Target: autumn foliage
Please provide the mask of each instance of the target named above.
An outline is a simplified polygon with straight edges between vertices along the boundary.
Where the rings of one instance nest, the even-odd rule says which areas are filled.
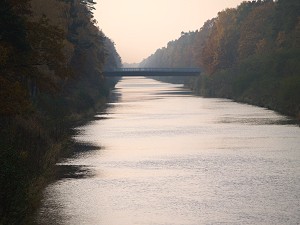
[[[30,224],[30,217],[38,203],[38,196],[46,182],[45,175],[50,171],[60,155],[65,151],[70,142],[70,129],[71,125],[94,113],[99,107],[103,107],[109,92],[110,85],[102,74],[104,67],[120,67],[121,61],[112,43],[97,26],[92,13],[94,2],[90,0],[3,0],[0,5],[0,172],[0,224]]]
[[[291,116],[300,118],[300,70],[299,66],[300,56],[300,2],[296,0],[258,0],[256,1],[245,1],[236,8],[228,9],[218,13],[217,17],[206,22],[202,28],[195,32],[182,33],[182,35],[178,40],[170,42],[166,48],[160,49],[139,64],[146,67],[201,67],[204,71],[198,79],[187,82],[195,92],[208,97],[224,97],[269,108]]]

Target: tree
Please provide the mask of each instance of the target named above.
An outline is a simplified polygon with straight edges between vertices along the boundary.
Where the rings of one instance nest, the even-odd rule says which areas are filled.
[[[219,13],[217,18],[214,22],[211,33],[203,49],[202,58],[202,63],[204,67],[208,74],[212,74],[214,72],[218,69],[227,68],[233,65],[236,59],[236,45],[238,38],[237,26],[236,15],[236,9],[227,9]]]
[[[272,39],[273,33],[273,20],[274,16],[275,4],[271,1],[263,2],[256,5],[249,13],[241,23],[240,30],[240,36],[239,40],[238,49],[239,60],[244,59],[252,55],[257,51],[265,51],[269,48],[271,48]]]

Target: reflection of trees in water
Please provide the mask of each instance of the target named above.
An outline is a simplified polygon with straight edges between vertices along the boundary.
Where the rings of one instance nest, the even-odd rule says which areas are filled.
[[[80,179],[93,177],[95,175],[92,169],[89,167],[85,165],[71,165],[67,163],[61,162],[63,163],[58,163],[55,168],[56,169],[55,174],[55,179],[63,179],[67,178]],[[70,158],[76,158],[83,154],[85,154],[92,151],[96,151],[101,149],[101,147],[91,143],[83,142],[74,142],[72,145],[72,152],[73,156]]]

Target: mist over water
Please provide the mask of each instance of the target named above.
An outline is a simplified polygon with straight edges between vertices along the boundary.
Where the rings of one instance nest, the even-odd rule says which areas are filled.
[[[300,129],[287,118],[265,109],[221,99],[207,99],[195,96],[180,85],[168,84],[145,78],[125,78],[119,82],[114,91],[117,100],[110,103],[105,113],[99,113],[91,123],[77,128],[78,134],[75,138],[78,142],[86,144],[71,158],[66,159],[57,165],[62,169],[62,178],[47,187],[44,193],[44,200],[37,219],[39,224],[76,225],[158,225],[241,224],[299,224],[300,217]]]

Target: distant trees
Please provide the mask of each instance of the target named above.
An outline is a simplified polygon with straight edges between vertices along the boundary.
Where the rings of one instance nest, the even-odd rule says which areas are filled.
[[[160,49],[148,58],[141,62],[141,66],[161,67],[200,66],[204,71],[206,76],[199,78],[192,86],[197,92],[207,96],[227,97],[246,102],[263,106],[274,109],[287,114],[300,117],[300,68],[296,62],[300,60],[300,19],[299,15],[300,9],[300,2],[295,0],[258,0],[256,1],[246,1],[242,3],[235,9],[227,9],[219,13],[216,18],[206,22],[200,31],[185,33],[177,40],[169,43],[167,47]]]
[[[194,40],[197,32],[190,32],[186,33],[182,32],[182,36],[177,40],[168,42],[167,47],[166,47],[159,49],[152,55],[140,63],[140,66],[147,67],[188,67],[192,66],[194,62],[191,61],[194,59],[193,54],[193,50],[191,44]]]
[[[187,32],[182,32],[180,38],[174,41],[169,42],[166,47],[159,49],[153,54],[141,62],[140,65],[142,67],[171,67],[175,68],[186,67],[202,67],[201,56],[202,58],[202,50],[210,33],[212,29],[214,19],[207,21],[199,31]],[[163,80],[179,83],[177,82],[187,82],[189,78],[177,78],[171,77]]]

